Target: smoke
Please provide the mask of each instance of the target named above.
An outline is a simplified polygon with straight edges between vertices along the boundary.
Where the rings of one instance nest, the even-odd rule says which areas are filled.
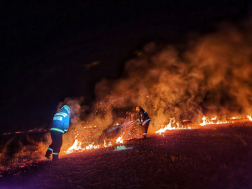
[[[252,87],[252,66],[251,57],[252,47],[250,34],[251,30],[250,24],[246,25],[243,25],[239,28],[227,24],[222,26],[221,30],[213,34],[200,38],[194,47],[186,52],[185,56],[188,60],[189,64],[188,69],[189,67],[188,77],[196,80],[194,82],[198,89],[194,93],[197,97],[194,101],[203,108],[205,114],[234,114],[238,115],[251,113]],[[191,82],[193,82],[190,78]]]
[[[153,42],[146,44],[136,57],[129,60],[125,63],[125,68],[122,77],[116,80],[112,80],[104,79],[95,85],[95,90],[96,100],[89,109],[80,105],[79,101],[68,99],[67,102],[73,110],[73,115],[74,123],[70,129],[68,136],[91,140],[96,139],[101,135],[102,131],[119,119],[118,112],[122,112],[133,111],[131,110],[139,104],[148,113],[151,119],[151,123],[148,132],[153,132],[160,128],[160,125],[169,123],[169,118],[174,117],[178,122],[188,118],[194,122],[200,122],[202,116],[225,115],[230,116],[251,114],[252,94],[252,50],[251,21],[236,26],[229,24],[222,24],[216,32],[188,40],[186,49],[180,50],[173,46],[160,47]],[[87,130],[90,126],[94,130]]]

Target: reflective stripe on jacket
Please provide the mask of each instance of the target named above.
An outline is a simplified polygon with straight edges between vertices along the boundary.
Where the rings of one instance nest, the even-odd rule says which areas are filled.
[[[62,129],[56,128],[52,128],[49,130],[53,131],[62,132],[60,133],[65,133]]]
[[[151,120],[149,119],[145,120],[142,124],[143,125],[149,121]]]

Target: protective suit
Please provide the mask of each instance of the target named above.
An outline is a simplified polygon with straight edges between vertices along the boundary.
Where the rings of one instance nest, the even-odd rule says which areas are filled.
[[[52,153],[53,155],[53,161],[58,160],[58,155],[60,151],[60,149],[62,145],[62,135],[68,131],[68,129],[70,121],[70,110],[69,106],[65,105],[61,108],[60,112],[56,113],[53,118],[52,126],[50,130],[52,141],[52,142],[47,151],[45,157],[49,159],[51,155]]]
[[[139,114],[138,115],[138,119],[135,121],[138,121],[140,124],[142,128],[143,132],[143,135],[145,139],[147,135],[148,126],[149,128],[150,119],[146,111],[144,111],[139,105],[138,107],[137,105],[136,110]]]

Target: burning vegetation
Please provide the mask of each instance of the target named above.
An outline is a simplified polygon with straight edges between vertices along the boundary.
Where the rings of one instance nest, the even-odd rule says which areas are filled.
[[[166,46],[153,42],[147,44],[132,58],[125,63],[125,68],[122,77],[116,80],[112,80],[104,79],[95,85],[95,90],[96,100],[90,106],[84,105],[85,99],[84,97],[72,99],[67,97],[64,102],[60,103],[59,108],[64,104],[70,105],[71,111],[71,126],[69,130],[63,137],[63,145],[61,150],[61,154],[66,154],[74,152],[111,146],[124,143],[123,141],[135,138],[142,138],[140,127],[136,124],[134,108],[139,105],[144,108],[150,117],[151,121],[147,134],[160,134],[166,130],[199,128],[202,126],[213,124],[233,124],[237,122],[244,122],[251,121],[252,109],[252,39],[251,34],[252,30],[250,22],[245,22],[236,27],[226,24],[222,25],[218,31],[201,37],[190,39],[186,47],[180,48],[176,48],[176,46]]]
[[[230,124],[239,121],[243,122],[251,120],[252,90],[252,49],[251,24],[248,22],[241,24],[237,27],[227,24],[223,24],[217,32],[193,39],[190,39],[188,44],[182,50],[173,46],[163,46],[153,42],[146,44],[136,56],[126,62],[124,72],[122,77],[116,80],[112,80],[104,79],[98,83],[95,88],[96,101],[89,107],[80,105],[84,99],[66,99],[64,103],[68,103],[73,111],[73,123],[68,134],[64,138],[66,142],[64,147],[66,151],[69,147],[69,144],[73,144],[75,140],[90,145],[92,142],[97,143],[108,143],[107,139],[113,142],[120,137],[125,140],[136,138],[141,138],[137,133],[137,127],[134,121],[134,114],[132,109],[138,105],[142,106],[148,113],[151,119],[151,123],[149,127],[148,134],[155,133],[161,133],[166,130],[179,129],[191,129],[210,124]],[[241,119],[232,119],[232,117],[241,117]]]

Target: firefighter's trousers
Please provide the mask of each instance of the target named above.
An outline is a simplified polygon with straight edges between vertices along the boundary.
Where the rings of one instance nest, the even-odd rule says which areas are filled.
[[[142,124],[143,130],[143,135],[145,139],[147,135],[147,131],[149,126],[150,120],[147,121]]]
[[[58,159],[58,155],[60,151],[60,149],[62,145],[62,137],[63,133],[55,131],[50,131],[51,136],[52,140],[52,142],[47,151],[45,156],[49,159],[51,154],[53,153],[53,160],[57,160]]]

